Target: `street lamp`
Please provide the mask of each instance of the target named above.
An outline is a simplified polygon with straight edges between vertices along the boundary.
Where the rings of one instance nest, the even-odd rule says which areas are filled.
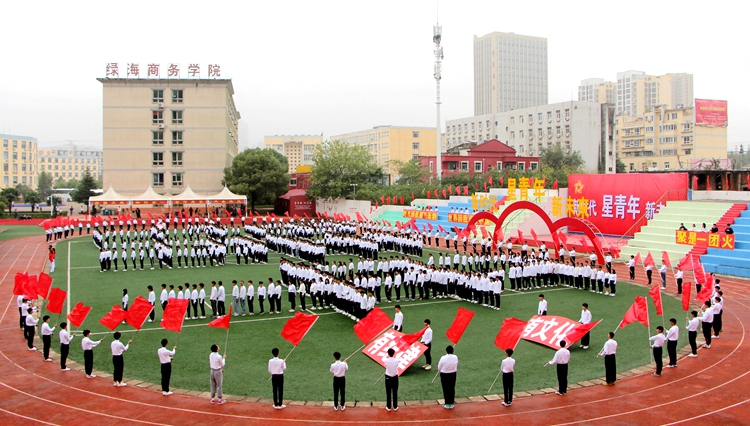
[[[353,192],[353,200],[356,200],[356,188],[358,185],[359,184],[355,184],[353,183],[349,185],[353,187],[354,194]]]

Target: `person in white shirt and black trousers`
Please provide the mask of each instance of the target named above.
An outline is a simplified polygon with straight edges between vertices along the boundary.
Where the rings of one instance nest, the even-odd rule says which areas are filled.
[[[284,373],[286,366],[285,360],[280,359],[278,358],[279,352],[279,348],[273,348],[272,351],[273,358],[268,361],[268,371],[272,379],[273,403],[274,409],[282,409],[286,407],[283,403],[283,395]]]
[[[67,330],[68,323],[64,322],[60,324],[59,339],[61,344],[60,351],[60,361],[61,371],[65,372],[71,370],[67,367],[66,363],[69,352],[70,347],[69,346],[71,342],[75,335],[70,335]]]
[[[568,378],[568,365],[570,358],[570,353],[566,346],[566,342],[563,340],[559,342],[560,348],[555,354],[552,360],[547,364],[550,365],[557,364],[557,374],[559,389],[556,394],[561,396],[567,394]]]
[[[582,307],[581,317],[579,321],[583,325],[591,323],[592,319],[592,315],[588,308],[588,304],[583,302]],[[590,342],[590,330],[581,338],[581,342],[580,347],[583,349],[588,349]]]
[[[455,404],[455,388],[458,362],[458,358],[454,353],[454,348],[450,345],[446,347],[446,355],[442,356],[438,365],[438,370],[440,374],[442,389],[443,390],[444,402],[443,408],[449,409],[453,409]]]
[[[127,345],[123,345],[119,340],[121,336],[121,332],[115,332],[113,336],[114,340],[111,344],[112,359],[114,370],[113,374],[114,386],[117,387],[126,386],[126,383],[122,383],[124,368],[124,360],[123,356],[124,352],[128,350],[132,340],[128,341]]]
[[[161,339],[161,346],[163,346],[156,351],[161,365],[161,381],[162,393],[165,397],[174,394],[169,390],[169,386],[171,378],[171,362],[176,352],[176,347],[175,345],[171,351],[166,348],[168,343],[168,339]]]
[[[345,396],[346,380],[345,375],[348,368],[348,364],[346,359],[343,361],[340,360],[341,356],[340,352],[336,351],[333,355],[335,361],[330,368],[330,372],[333,373],[334,410],[339,410],[337,409],[345,410]],[[339,394],[340,396],[340,405],[339,402]]]
[[[547,310],[548,304],[546,300],[545,299],[543,294],[539,294],[539,298],[538,311],[537,315],[538,315],[542,316],[547,315]]]
[[[33,345],[33,343],[37,325],[39,320],[34,318],[32,314],[34,309],[28,307],[26,310],[27,313],[25,319],[25,334],[27,339],[28,351],[36,351],[36,349]]]
[[[52,336],[56,326],[50,327],[49,322],[50,317],[46,314],[43,318],[43,323],[41,328],[41,332],[43,344],[43,357],[44,361],[50,362],[53,360],[49,356],[51,345]]]
[[[688,331],[688,339],[691,349],[691,354],[687,355],[690,357],[697,357],[697,330],[700,324],[700,318],[698,318],[698,312],[694,310],[691,313],[692,318],[687,324],[686,328]]]
[[[433,337],[433,332],[430,326],[431,323],[429,319],[425,319],[424,322],[426,329],[421,339],[421,343],[427,347],[426,351],[424,352],[426,363],[423,368],[426,370],[431,370],[431,363],[432,359],[431,354],[431,344]]]
[[[387,411],[391,411],[392,407],[394,411],[398,410],[398,396],[399,378],[398,371],[399,361],[394,357],[395,353],[395,349],[391,348],[387,352],[389,356],[384,362],[385,366],[386,409]]]
[[[614,385],[616,378],[616,358],[617,342],[614,340],[615,332],[609,332],[609,338],[604,344],[603,348],[597,356],[597,357],[604,356],[605,365],[606,385]]]
[[[661,326],[657,326],[657,334],[648,339],[652,342],[651,346],[653,353],[654,360],[656,365],[656,371],[651,375],[657,377],[661,375],[663,364],[663,344],[667,339],[664,333],[664,328]]]
[[[666,334],[667,344],[667,350],[669,358],[668,368],[673,368],[677,366],[677,346],[679,338],[679,327],[676,326],[677,321],[674,317],[669,319],[670,327]]]
[[[714,311],[710,300],[707,300],[702,308],[702,315],[700,318],[702,325],[702,330],[705,342],[702,346],[704,348],[710,348],[712,340],[712,329],[714,317]]]
[[[514,382],[514,369],[516,361],[512,357],[514,351],[510,348],[505,350],[506,358],[502,361],[501,368],[503,379],[504,400],[502,404],[507,407],[512,405],[513,390]]]
[[[94,356],[93,349],[101,343],[103,339],[96,341],[90,340],[90,330],[86,329],[83,333],[84,338],[83,338],[81,343],[84,356],[84,364],[86,376],[88,378],[95,378],[96,376],[92,374],[93,370]]]

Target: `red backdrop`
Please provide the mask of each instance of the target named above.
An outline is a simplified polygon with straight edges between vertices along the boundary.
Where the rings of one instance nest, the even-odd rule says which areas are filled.
[[[588,200],[588,217],[581,217],[595,224],[603,234],[614,235],[624,235],[645,213],[650,218],[658,212],[663,203],[656,203],[667,191],[682,191],[669,199],[686,199],[687,195],[688,181],[688,173],[625,173],[623,174],[608,174],[568,175],[568,195],[578,204],[582,198]],[[581,231],[572,227],[572,231]],[[564,207],[567,200],[562,200]]]
[[[726,126],[728,120],[727,107],[727,101],[719,100],[695,99],[695,123],[711,126]]]

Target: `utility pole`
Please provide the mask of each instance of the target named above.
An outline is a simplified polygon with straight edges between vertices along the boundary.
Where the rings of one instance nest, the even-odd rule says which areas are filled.
[[[440,108],[441,104],[440,95],[441,67],[443,56],[443,50],[441,44],[442,28],[437,22],[433,29],[433,41],[435,45],[434,55],[435,54],[434,76],[436,83],[436,158],[435,171],[437,180],[440,181],[441,177],[441,121]]]

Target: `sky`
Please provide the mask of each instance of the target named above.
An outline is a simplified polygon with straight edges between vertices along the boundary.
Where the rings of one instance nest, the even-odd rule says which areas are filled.
[[[164,74],[168,63],[181,63],[184,78],[188,63],[221,65],[221,77],[232,79],[242,127],[246,129],[240,148],[262,146],[264,135],[322,134],[329,136],[385,125],[434,127],[436,120],[432,28],[438,19],[443,28],[442,120],[473,116],[473,37],[500,31],[548,38],[549,103],[576,99],[579,80],[596,77],[615,81],[617,72],[637,69],[653,76],[677,71],[694,74],[694,97],[728,100],[728,149],[750,144],[750,88],[746,75],[750,59],[744,46],[748,39],[742,2],[660,2],[633,0],[625,3],[593,1],[540,1],[528,2],[411,0],[366,2],[354,1],[191,1],[169,2],[132,0],[127,2],[1,1],[0,6],[2,41],[0,45],[0,132],[36,137],[42,147],[73,141],[85,145],[102,146],[102,86],[95,78],[104,77],[107,63],[138,64],[159,63]]]

